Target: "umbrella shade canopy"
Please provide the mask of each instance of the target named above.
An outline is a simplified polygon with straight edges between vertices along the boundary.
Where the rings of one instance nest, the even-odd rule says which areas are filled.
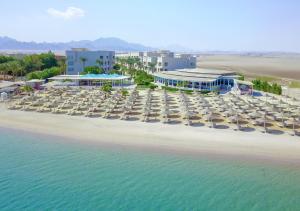
[[[243,119],[236,115],[234,116],[230,116],[228,119],[229,121],[233,123],[237,123],[241,121],[243,121]]]
[[[218,120],[219,118],[220,117],[214,114],[211,113],[206,115],[206,120],[209,121]]]
[[[263,114],[259,112],[254,112],[247,114],[252,118],[258,118],[263,116]]]
[[[299,123],[300,122],[296,121],[296,119],[289,119],[284,122],[287,126],[289,126],[298,125]]]

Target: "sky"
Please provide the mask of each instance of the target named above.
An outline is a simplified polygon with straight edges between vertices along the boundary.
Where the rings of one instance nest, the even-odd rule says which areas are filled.
[[[127,41],[160,48],[176,45],[183,46],[189,49],[197,50],[244,51],[275,51],[300,52],[300,0],[294,0],[104,0],[50,0],[46,1],[40,0],[0,0],[0,36],[7,36],[22,41],[32,41],[63,42],[73,40],[94,40],[101,37],[116,37]]]

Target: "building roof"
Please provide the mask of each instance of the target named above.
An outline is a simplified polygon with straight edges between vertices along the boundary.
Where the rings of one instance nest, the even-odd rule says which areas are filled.
[[[61,75],[50,78],[48,79],[51,80],[120,80],[127,79],[131,78],[129,76],[125,76],[116,74],[88,74],[86,75]]]
[[[25,83],[21,81],[17,82],[4,81],[0,81],[0,89],[9,87],[22,85]]]
[[[38,79],[33,79],[25,82],[28,83],[40,83],[45,81],[46,80]]]
[[[155,73],[153,75],[157,77],[174,80],[187,81],[195,82],[202,81],[206,81],[208,82],[213,81],[221,77],[228,78],[228,77],[233,78],[238,78],[238,76],[235,72],[231,71],[222,70],[208,69],[201,68],[197,68],[195,69],[184,69],[172,71],[167,71]]]
[[[253,86],[253,83],[249,81],[236,80],[237,83],[239,84],[243,84],[251,86]]]

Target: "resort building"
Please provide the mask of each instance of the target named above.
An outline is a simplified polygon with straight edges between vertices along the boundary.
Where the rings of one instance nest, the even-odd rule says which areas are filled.
[[[197,61],[195,56],[188,54],[175,54],[174,52],[166,51],[155,51],[153,52],[136,52],[117,54],[117,57],[121,58],[128,57],[136,57],[140,58],[140,60],[144,68],[144,70],[150,73],[157,72],[166,71],[170,71],[178,69],[185,69],[196,68],[196,65]]]
[[[84,67],[91,66],[98,66],[102,68],[106,72],[108,72],[113,69],[113,66],[115,62],[115,52],[113,51],[89,51],[88,49],[84,48],[73,48],[72,50],[66,51],[67,62],[67,74],[70,75],[77,75],[81,73],[84,69]]]
[[[61,75],[50,78],[49,79],[50,82],[54,82],[55,86],[103,86],[103,85],[108,83],[112,85],[112,87],[125,87],[131,85],[132,85],[131,79],[129,76],[125,76],[116,74],[88,74],[86,75]]]
[[[116,57],[119,58],[126,58],[130,57],[137,58],[141,58],[143,56],[143,52],[129,52],[125,53],[116,53]]]
[[[248,93],[252,93],[252,86],[251,82],[245,82],[237,80],[239,77],[235,72],[222,70],[216,70],[199,68],[197,69],[187,69],[172,71],[154,73],[154,79],[156,84],[160,86],[166,86],[171,87],[188,90],[211,91],[220,91],[224,90],[228,91],[234,89],[242,94]]]

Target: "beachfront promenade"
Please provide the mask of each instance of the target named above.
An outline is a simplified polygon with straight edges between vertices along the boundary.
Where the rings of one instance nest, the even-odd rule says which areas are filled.
[[[300,106],[299,101],[289,98],[270,96],[258,97],[237,95],[230,93],[223,95],[203,95],[197,92],[190,94],[182,92],[175,93],[162,90],[155,91],[149,90],[142,90],[132,89],[128,94],[124,95],[121,90],[117,90],[111,93],[106,93],[97,89],[88,90],[79,88],[66,88],[62,89],[52,89],[45,91],[38,91],[30,96],[14,96],[8,104],[8,109],[46,113],[61,114],[79,116],[85,116],[91,118],[122,119],[128,121],[140,121],[152,123],[159,122],[172,125],[177,124],[182,124],[193,127],[200,127],[204,126],[219,129],[229,129],[248,132],[257,131],[274,134],[282,134],[287,133],[291,135],[300,135]]]

